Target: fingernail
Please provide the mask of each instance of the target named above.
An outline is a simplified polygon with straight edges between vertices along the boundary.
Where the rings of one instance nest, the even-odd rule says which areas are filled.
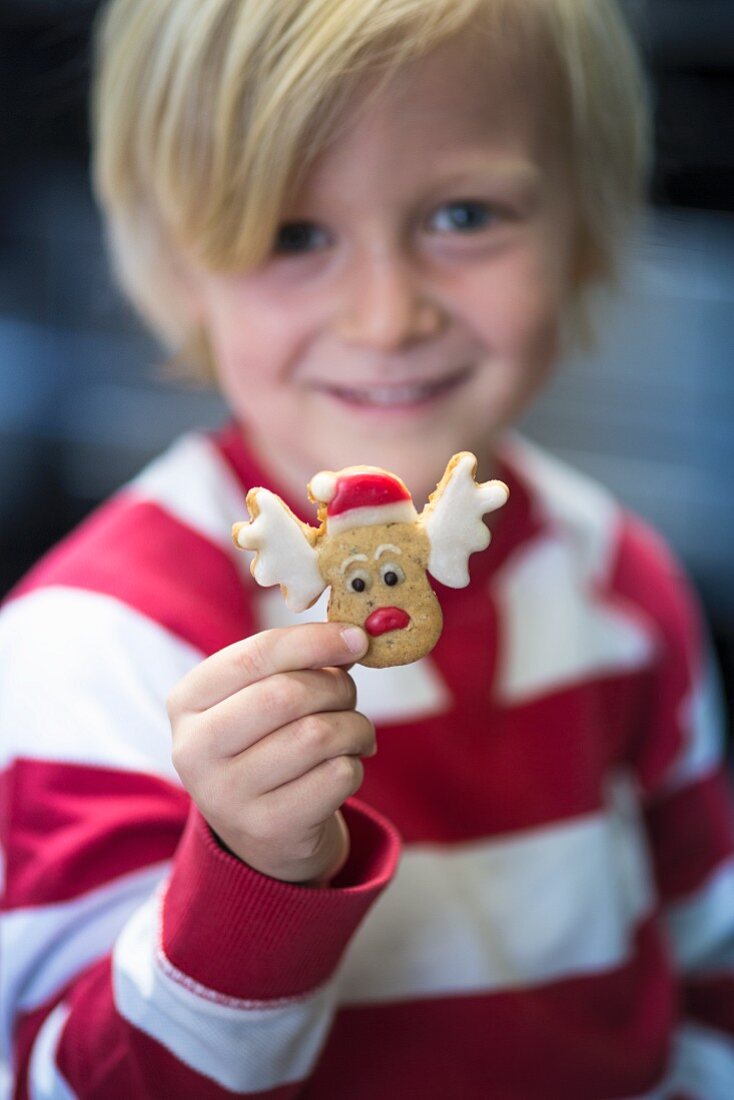
[[[355,655],[361,655],[366,651],[368,642],[366,635],[359,627],[354,626],[350,626],[341,631],[341,635],[349,652]]]

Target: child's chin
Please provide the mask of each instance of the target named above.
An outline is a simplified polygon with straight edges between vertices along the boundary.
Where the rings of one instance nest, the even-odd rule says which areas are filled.
[[[327,460],[319,467],[336,470],[353,465],[369,465],[382,468],[398,475],[406,484],[414,497],[416,507],[420,511],[428,496],[433,491],[445,468],[448,459],[461,450],[471,449],[471,441],[448,440],[424,433],[414,437],[409,434],[399,437],[394,434],[376,437],[365,433],[354,433],[350,437],[332,441],[327,454],[321,453]]]
[[[360,418],[321,407],[318,418],[311,422],[308,432],[311,453],[318,458],[313,469],[339,469],[353,465],[373,465],[389,470],[402,478],[414,494],[433,492],[448,460],[456,453],[467,449],[476,453],[487,451],[488,434],[484,428],[479,432],[466,411],[460,416],[455,408],[427,418],[406,419],[401,422],[382,416]]]

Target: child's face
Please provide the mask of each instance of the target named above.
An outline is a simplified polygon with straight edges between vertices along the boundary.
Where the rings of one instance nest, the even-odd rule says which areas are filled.
[[[493,440],[499,428],[514,420],[542,384],[557,353],[560,315],[567,304],[575,261],[575,216],[564,169],[563,141],[548,122],[542,77],[523,71],[515,81],[488,61],[488,47],[465,35],[405,71],[367,114],[350,116],[333,145],[321,155],[292,208],[285,212],[280,245],[260,269],[240,276],[199,274],[197,298],[209,336],[223,393],[274,470],[299,493],[315,470],[364,463],[392,468],[419,495],[431,489],[451,453],[467,448],[480,457],[480,473],[489,474]]]

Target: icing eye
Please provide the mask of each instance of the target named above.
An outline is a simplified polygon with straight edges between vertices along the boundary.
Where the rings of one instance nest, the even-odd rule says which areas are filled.
[[[365,570],[356,570],[349,575],[347,585],[350,590],[356,593],[360,594],[366,591],[371,587],[372,579],[369,573]]]
[[[386,562],[380,568],[380,575],[384,584],[390,587],[394,587],[405,580],[405,574],[400,566],[391,562]]]

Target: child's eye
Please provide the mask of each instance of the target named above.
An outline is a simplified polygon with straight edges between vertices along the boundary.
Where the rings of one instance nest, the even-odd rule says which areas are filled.
[[[285,223],[279,227],[275,240],[274,251],[279,254],[297,254],[306,253],[324,247],[328,242],[328,236],[325,230],[313,223],[303,221]]]
[[[484,228],[494,220],[496,213],[493,207],[484,202],[471,200],[448,203],[439,208],[435,215],[430,220],[430,228],[442,232],[454,232],[469,233]]]

